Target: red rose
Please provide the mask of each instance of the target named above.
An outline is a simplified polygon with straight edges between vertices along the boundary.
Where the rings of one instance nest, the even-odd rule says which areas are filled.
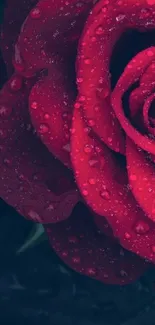
[[[155,0],[106,0],[102,1],[30,0],[8,0],[1,39],[1,48],[7,68],[9,79],[0,92],[0,130],[1,170],[0,196],[24,216],[35,221],[45,224],[52,247],[63,260],[76,271],[107,283],[124,284],[135,280],[145,269],[148,261],[155,262],[155,166],[155,128],[154,99],[155,47],[153,46],[140,52],[129,62],[113,90],[111,88],[110,61],[114,46],[124,32],[129,29],[148,30],[155,28]],[[129,104],[124,108],[124,96],[129,92]],[[81,201],[80,205],[74,206]]]

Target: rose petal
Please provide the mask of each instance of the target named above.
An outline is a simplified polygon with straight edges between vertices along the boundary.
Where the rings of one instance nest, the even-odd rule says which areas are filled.
[[[132,91],[129,100],[130,113],[132,118],[139,112],[144,104],[146,98],[154,91],[155,85],[154,79],[155,71],[155,61],[153,61],[153,63],[149,65],[146,69],[144,73],[141,77],[139,83],[139,87]],[[139,55],[141,56],[141,55],[143,52]],[[131,64],[130,67],[131,69]]]
[[[49,75],[36,83],[32,89],[29,100],[30,105],[30,109],[31,119],[34,126],[38,134],[43,142],[47,147],[51,153],[52,153],[59,159],[68,167],[71,167],[70,160],[70,133],[72,114],[72,110],[75,98],[75,92],[73,88],[73,82],[71,77],[69,73],[62,68],[55,65],[55,68],[51,69]]]
[[[146,153],[139,148],[128,138],[127,137],[126,153],[128,168],[129,181],[131,185],[132,189],[132,193],[133,192],[136,199],[152,221],[155,221],[155,165],[149,161],[146,155]]]
[[[91,215],[87,209],[80,206],[75,208],[71,217],[66,221],[54,225],[46,226],[46,227],[50,242],[55,251],[66,264],[76,271],[80,273],[101,281],[107,284],[126,284],[135,281],[144,271],[146,267],[145,262],[135,255],[126,251],[118,244],[98,231],[98,230],[94,223]]]
[[[63,0],[40,0],[35,8],[32,9],[24,23],[22,30],[15,48],[15,56],[14,65],[16,70],[21,72],[24,76],[34,75],[36,71],[50,67],[54,57],[59,57],[73,53],[75,49],[75,41],[78,40],[86,18],[93,4],[94,0],[86,0],[84,1],[72,0],[71,5],[69,1]]]
[[[14,75],[8,83],[3,88],[0,93],[0,137],[1,161],[0,176],[1,180],[0,189],[0,196],[9,204],[16,208],[24,216],[35,221],[45,223],[55,222],[63,220],[69,216],[74,206],[78,200],[78,195],[72,175],[67,169],[48,152],[44,146],[36,136],[31,124],[28,112],[28,96],[31,88],[35,81],[30,80],[28,82],[18,75]]]
[[[147,30],[155,28],[155,3],[143,0],[131,1],[126,0],[122,1],[104,1],[102,0],[94,7],[91,14],[86,23],[83,35],[81,39],[79,50],[79,56],[77,64],[77,70],[78,74],[77,81],[79,91],[83,101],[83,113],[89,126],[89,120],[93,129],[98,136],[102,140],[112,149],[124,154],[125,148],[124,133],[123,133],[118,120],[123,124],[123,128],[126,132],[127,127],[125,127],[126,121],[123,123],[120,117],[117,121],[110,104],[110,95],[111,91],[109,66],[113,49],[117,41],[120,37],[127,29],[132,28],[139,30],[143,29]],[[117,86],[115,106],[119,105],[117,94],[118,88]],[[119,113],[116,115],[122,114],[119,108]],[[142,59],[141,65],[143,65],[143,61]],[[115,108],[115,113],[118,112]]]
[[[20,73],[29,77],[42,69],[48,68],[48,77],[40,81],[33,87],[30,98],[30,111],[33,125],[41,139],[50,151],[68,167],[71,167],[70,162],[70,137],[71,115],[73,104],[76,94],[74,80],[75,71],[72,72],[74,65],[73,59],[75,55],[75,40],[73,36],[78,40],[84,21],[92,5],[93,1],[79,2],[76,0],[70,7],[68,2],[59,0],[58,2],[46,0],[39,2],[36,8],[33,8],[23,26],[19,40],[15,47],[15,67]],[[67,49],[68,56],[66,57],[62,49]],[[27,67],[23,66],[24,60],[25,60]],[[52,53],[58,51],[58,56]],[[62,58],[62,53],[64,57]],[[38,106],[36,110],[36,105]]]
[[[17,0],[7,0],[7,3],[5,7],[4,14],[2,30],[0,41],[0,45],[7,68],[8,76],[12,76],[11,75],[13,71],[12,59],[14,51],[14,45],[16,41],[22,25],[30,10],[35,6],[38,1],[39,0],[23,0],[25,1]]]
[[[122,97],[126,90],[139,79],[141,75],[145,74],[145,70],[155,59],[155,47],[151,47],[141,52],[135,57],[131,61],[126,68],[120,78],[113,92],[112,97],[112,105],[116,115],[122,127],[126,133],[138,146],[147,151],[155,155],[155,141],[147,136],[142,134],[136,129],[132,125],[125,115],[123,108],[122,101]],[[150,85],[152,78],[150,73]],[[155,71],[152,68],[151,71]],[[150,90],[152,90],[152,84]]]
[[[71,143],[72,161],[75,172],[76,180],[80,190],[88,205],[98,214],[105,217],[112,228],[115,237],[119,238],[121,244],[126,248],[138,254],[143,257],[155,262],[154,244],[155,238],[155,224],[148,219],[138,205],[134,198],[126,181],[126,169],[122,167],[122,177],[120,181],[118,177],[120,170],[119,161],[106,145],[100,143],[94,136],[90,129],[85,126],[80,110],[76,109],[75,108],[72,128],[74,129],[74,133],[71,138]],[[140,224],[144,226],[144,230],[139,230]]]
[[[79,102],[82,102],[83,113],[89,126],[90,124],[96,134],[111,148],[115,151],[123,153],[125,152],[124,134],[117,119],[114,114],[110,102],[110,94],[111,90],[110,83],[110,75],[108,69],[109,62],[112,50],[108,47],[112,48],[113,38],[112,32],[108,30],[109,26],[108,22],[110,7],[109,2],[100,1],[93,9],[91,14],[85,26],[84,32],[80,42],[79,51],[77,62],[77,82],[79,93]],[[112,18],[114,14],[110,13]],[[103,8],[105,11],[101,12]],[[110,24],[112,19],[110,18]]]

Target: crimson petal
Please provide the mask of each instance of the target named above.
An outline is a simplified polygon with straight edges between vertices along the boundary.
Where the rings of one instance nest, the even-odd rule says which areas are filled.
[[[58,224],[46,226],[47,231],[51,245],[56,252],[66,264],[76,271],[80,273],[101,281],[107,284],[127,284],[136,280],[144,271],[146,267],[146,263],[141,259],[135,255],[124,250],[120,245],[104,235],[105,234],[100,233],[94,223],[91,215],[87,209],[80,206],[75,208],[71,217],[67,220]]]
[[[70,160],[70,138],[71,116],[74,101],[76,94],[76,89],[71,71],[72,67],[69,61],[73,61],[74,54],[76,48],[74,36],[76,35],[76,41],[78,40],[86,17],[94,1],[79,2],[76,0],[71,5],[66,1],[47,1],[39,1],[37,7],[33,8],[26,20],[23,26],[18,42],[15,47],[15,57],[14,64],[16,69],[23,75],[29,77],[42,69],[48,69],[48,77],[44,78],[35,84],[31,92],[30,101],[30,112],[33,124],[39,136],[48,149],[52,153],[68,167],[71,167]]]
[[[77,82],[79,93],[79,103],[82,103],[83,113],[88,125],[90,125],[98,136],[111,148],[116,152],[125,153],[125,143],[124,134],[110,104],[110,95],[111,89],[110,84],[109,63],[110,58],[114,41],[118,32],[116,32],[114,36],[112,30],[108,31],[109,25],[114,18],[115,12],[114,10],[115,4],[110,5],[108,1],[100,1],[93,9],[84,28],[84,32],[79,45],[79,52],[77,60]]]
[[[140,80],[139,87],[132,91],[129,100],[130,113],[131,117],[134,117],[141,109],[146,99],[154,90],[155,85],[154,84],[155,66],[155,61],[153,61],[153,63],[149,65],[146,69],[144,74],[141,76]],[[141,55],[143,52],[139,55],[141,56]],[[131,69],[131,64],[130,67]]]
[[[126,133],[138,146],[154,155],[155,153],[155,141],[147,136],[142,134],[136,129],[132,125],[126,116],[123,110],[122,97],[125,92],[128,88],[138,80],[144,73],[145,76],[145,70],[154,62],[155,58],[155,47],[151,47],[141,52],[135,57],[131,61],[126,68],[120,78],[113,92],[112,97],[112,102],[113,108],[118,119],[122,127]],[[149,90],[152,91],[152,86],[151,82],[152,76],[150,73],[150,85]],[[151,69],[150,71],[155,71]],[[131,109],[132,112],[132,106]]]
[[[82,194],[88,205],[98,214],[105,217],[112,228],[115,237],[119,238],[121,244],[126,248],[138,254],[143,257],[155,262],[154,244],[155,238],[155,224],[148,219],[135,200],[126,180],[126,172],[125,168],[121,170],[122,177],[121,184],[118,175],[120,172],[120,167],[111,150],[105,145],[96,140],[91,130],[85,124],[80,110],[76,109],[75,108],[72,127],[74,130],[71,140],[72,163],[74,167],[76,180]]]
[[[72,81],[62,67],[58,67],[58,64],[50,70],[50,74],[37,82],[32,89],[31,93],[29,98],[31,119],[34,126],[38,134],[49,150],[52,153],[68,167],[71,167],[70,160],[70,133],[72,114],[72,110],[75,98],[75,93],[72,88],[73,88]]]
[[[120,37],[127,29],[134,28],[138,30],[149,30],[155,28],[155,5],[154,1],[138,0],[136,2],[127,0],[121,1],[106,1],[102,0],[94,7],[91,14],[86,23],[83,35],[81,39],[79,50],[79,55],[77,63],[77,72],[78,74],[77,81],[79,92],[83,102],[83,111],[87,124],[90,124],[94,131],[99,137],[104,142],[112,149],[121,153],[125,153],[125,141],[124,134],[121,127],[122,126],[125,131],[129,133],[127,122],[124,116],[122,122],[122,110],[116,108],[120,106],[119,89],[120,83],[116,88],[114,92],[116,99],[113,99],[113,108],[115,108],[116,115],[115,115],[111,106],[111,100],[110,96],[111,92],[110,77],[109,69],[112,52],[117,41]],[[145,148],[149,145],[148,139],[144,139]],[[148,54],[148,65],[152,58],[151,51],[150,52],[150,58]],[[143,61],[147,61],[145,55],[140,64],[143,66]],[[132,69],[133,72],[137,71],[135,65],[135,70]],[[154,150],[151,141],[150,146]],[[133,127],[133,137],[135,132]],[[124,84],[124,79],[122,85],[121,83],[122,88]]]
[[[153,162],[149,161],[147,156],[146,153],[139,148],[128,138],[127,137],[126,148],[126,153],[128,169],[129,181],[131,185],[132,189],[132,193],[133,192],[136,199],[152,221],[155,221],[155,166]]]
[[[47,223],[63,220],[69,216],[74,206],[78,200],[78,195],[72,175],[64,166],[51,155],[37,137],[31,124],[28,112],[28,96],[31,88],[35,81],[29,80],[24,80],[20,75],[14,75],[3,88],[0,93],[0,148],[1,152],[0,163],[1,163],[0,174],[1,181],[0,188],[0,196],[9,204],[16,208],[24,216],[38,222]]]
[[[14,65],[16,70],[21,72],[24,76],[31,76],[41,69],[50,68],[53,61],[54,57],[60,58],[69,54],[73,53],[76,47],[74,43],[78,41],[86,18],[93,4],[94,0],[86,0],[84,1],[72,0],[71,5],[69,1],[63,0],[40,0],[35,8],[32,9],[25,21],[15,48],[15,56]]]

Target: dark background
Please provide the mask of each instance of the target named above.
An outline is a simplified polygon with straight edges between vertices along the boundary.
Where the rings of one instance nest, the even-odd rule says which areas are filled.
[[[135,283],[127,286],[115,286],[105,285],[80,275],[67,268],[51,249],[47,240],[44,240],[39,244],[26,250],[25,252],[17,255],[17,251],[25,241],[33,226],[31,222],[27,221],[1,200],[0,201],[0,324],[3,325],[69,325],[130,325],[155,325],[155,270],[153,269],[148,272]],[[112,81],[114,85],[126,62],[138,51],[142,48],[142,45],[146,47],[146,40],[151,44],[155,36],[139,35],[130,33],[127,43],[130,50],[125,56],[122,56],[121,65],[118,60],[120,44],[114,53],[111,68],[114,72]],[[0,87],[6,79],[6,73],[5,68],[0,55]],[[2,21],[4,0],[0,0],[0,18]],[[121,41],[125,49],[125,43]]]

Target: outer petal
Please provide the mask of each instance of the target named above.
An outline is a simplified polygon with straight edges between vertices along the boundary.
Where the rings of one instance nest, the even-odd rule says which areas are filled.
[[[72,1],[72,4],[63,0],[56,1],[42,0],[38,4],[36,8],[33,8],[23,26],[18,42],[15,47],[15,67],[20,73],[29,77],[42,69],[48,69],[48,77],[44,78],[35,84],[32,90],[30,98],[30,111],[33,125],[41,139],[50,151],[68,167],[71,167],[70,162],[70,133],[72,109],[76,94],[75,79],[75,68],[74,70],[76,46],[75,40],[78,40],[85,20],[93,4],[93,0],[88,0],[80,3],[76,0]]]
[[[80,206],[75,208],[71,217],[66,221],[53,225],[47,226],[47,230],[50,242],[56,252],[66,264],[76,271],[80,273],[104,282],[108,284],[127,284],[136,280],[144,271],[146,267],[146,263],[135,255],[126,251],[118,244],[98,231],[98,230],[94,223],[91,215],[87,209]]]
[[[38,1],[39,0],[6,0],[2,30],[0,41],[0,47],[1,47],[4,59],[7,66],[8,75],[10,76],[12,74],[13,70],[12,59],[14,51],[14,46],[20,31],[20,29],[22,25],[30,10],[35,6]]]
[[[36,8],[32,9],[24,24],[15,49],[15,56],[14,65],[16,69],[26,76],[35,74],[35,72],[41,69],[49,68],[54,57],[68,55],[75,53],[73,45],[79,38],[86,18],[94,2],[93,0],[87,0],[80,2],[77,0],[72,0],[72,2],[61,0],[40,0],[38,3]]]
[[[37,137],[31,124],[28,112],[28,98],[29,92],[34,82],[31,80],[28,82],[18,75],[14,75],[8,83],[3,88],[0,93],[0,147],[1,151],[0,162],[1,163],[0,174],[1,181],[0,188],[0,196],[9,204],[16,208],[24,216],[38,222],[47,223],[63,220],[69,216],[74,206],[78,200],[78,193],[76,189],[74,181],[70,172],[65,168],[49,153]]]
[[[46,77],[42,78],[33,87],[29,98],[31,119],[36,131],[51,153],[52,153],[59,159],[68,167],[71,167],[70,158],[70,132],[72,116],[72,111],[74,104],[75,96],[75,92],[73,88],[73,82],[69,72],[61,66],[55,64],[51,69],[50,74]]]
[[[138,205],[131,192],[126,179],[126,172],[125,167],[121,166],[119,160],[115,158],[113,153],[103,144],[96,140],[91,130],[85,126],[80,110],[75,109],[72,127],[74,131],[71,142],[72,146],[72,162],[74,167],[76,179],[81,192],[87,203],[96,213],[107,218],[108,222],[112,228],[115,237],[119,238],[121,244],[126,248],[138,254],[143,257],[155,262],[154,246],[155,236],[155,224],[148,219]]]

